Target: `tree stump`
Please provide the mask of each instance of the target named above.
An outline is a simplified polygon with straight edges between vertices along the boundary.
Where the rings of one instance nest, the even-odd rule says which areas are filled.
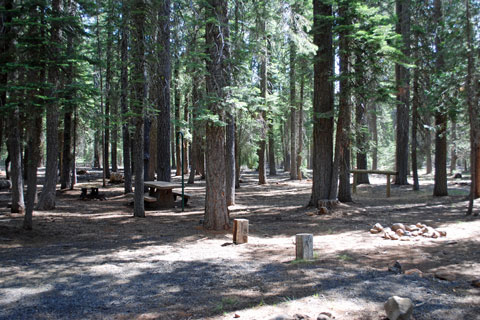
[[[302,233],[300,234],[296,234],[296,259],[307,260],[312,260],[313,258],[313,234]]]
[[[249,221],[246,219],[234,219],[233,232],[233,242],[236,244],[247,243],[248,241],[249,225]]]

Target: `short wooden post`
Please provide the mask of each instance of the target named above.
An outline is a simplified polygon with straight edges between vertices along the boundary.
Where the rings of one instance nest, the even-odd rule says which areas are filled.
[[[353,180],[352,191],[355,195],[356,192],[357,182],[357,173],[354,172],[353,175]]]
[[[391,182],[390,181],[390,174],[385,175],[387,176],[387,183],[386,196],[387,198],[390,197]]]
[[[236,244],[248,243],[249,224],[249,221],[246,219],[234,219],[233,232],[233,242]]]
[[[313,234],[302,233],[300,234],[296,234],[296,259],[308,260],[312,260],[313,258]]]

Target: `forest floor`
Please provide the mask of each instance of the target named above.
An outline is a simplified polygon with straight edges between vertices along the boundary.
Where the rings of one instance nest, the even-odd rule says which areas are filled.
[[[269,180],[269,184],[259,186],[255,172],[245,172],[242,176],[243,183],[237,193],[236,206],[230,207],[230,218],[248,218],[250,227],[248,244],[233,245],[231,232],[205,232],[199,223],[203,217],[205,181],[198,181],[185,189],[193,195],[184,213],[180,209],[147,211],[145,219],[132,217],[133,210],[118,184],[99,189],[107,197],[106,201],[80,201],[80,190],[58,192],[57,209],[46,212],[34,212],[34,231],[25,231],[21,228],[23,216],[8,211],[9,193],[4,190],[0,192],[0,319],[234,319],[271,319],[277,317],[315,319],[320,312],[329,312],[337,319],[386,319],[382,304],[392,295],[408,297],[414,302],[413,319],[480,319],[480,289],[472,286],[470,281],[480,278],[480,218],[465,218],[468,186],[449,179],[449,197],[432,198],[432,176],[422,176],[421,191],[413,192],[410,186],[392,188],[392,198],[385,198],[385,177],[371,177],[372,184],[359,186],[353,203],[341,205],[328,215],[315,215],[315,209],[306,207],[311,191],[311,180],[290,181],[284,172]],[[447,237],[437,239],[421,238],[414,241],[383,240],[381,235],[370,234],[369,230],[376,222],[385,226],[398,222],[411,225],[420,222],[447,232]],[[295,233],[314,233],[314,261],[295,261]],[[423,271],[423,276],[399,274],[387,270],[395,261],[399,261],[404,270],[415,268]],[[436,279],[434,274],[442,270],[450,273],[451,281]],[[83,176],[82,180],[98,178],[98,174]]]

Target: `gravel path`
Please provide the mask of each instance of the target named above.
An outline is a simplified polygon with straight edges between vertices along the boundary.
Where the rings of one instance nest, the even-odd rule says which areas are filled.
[[[0,319],[108,319],[131,318],[142,315],[160,319],[203,318],[215,314],[265,304],[272,304],[291,301],[310,295],[317,295],[317,309],[321,309],[336,301],[346,301],[373,311],[391,295],[409,297],[415,304],[414,319],[477,319],[480,309],[469,296],[468,283],[443,281],[430,278],[394,274],[387,271],[347,269],[332,265],[327,261],[317,261],[313,263],[266,263],[222,258],[188,261],[167,261],[154,252],[160,247],[131,249],[136,244],[115,242],[93,247],[74,243],[38,248],[18,248],[14,250],[1,250],[0,309]],[[224,241],[219,239],[212,244],[217,245]],[[211,248],[211,241],[204,244]]]

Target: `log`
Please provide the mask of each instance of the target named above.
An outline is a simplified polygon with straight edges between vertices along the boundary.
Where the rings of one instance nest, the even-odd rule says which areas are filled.
[[[296,234],[296,259],[299,260],[312,260],[313,258],[313,234],[302,233],[300,234]]]
[[[233,232],[233,242],[236,244],[248,243],[249,224],[249,221],[246,219],[234,219]]]

